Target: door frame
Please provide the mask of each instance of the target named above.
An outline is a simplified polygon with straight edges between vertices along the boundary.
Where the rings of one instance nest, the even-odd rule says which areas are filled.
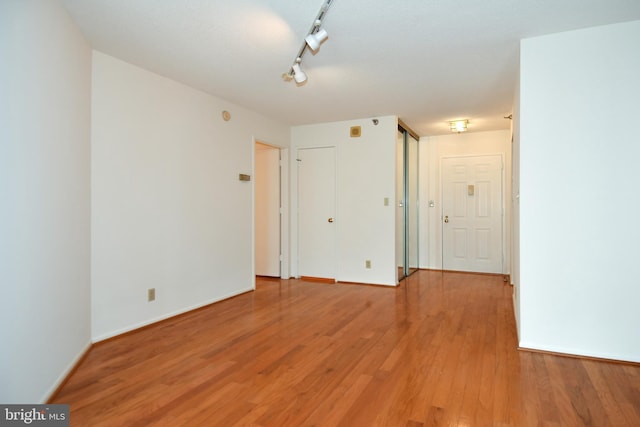
[[[508,242],[507,223],[509,222],[507,218],[508,210],[506,204],[505,196],[507,188],[506,183],[506,178],[507,166],[505,163],[505,153],[498,152],[496,153],[468,154],[458,155],[444,155],[439,157],[439,194],[440,248],[441,268],[444,272],[445,265],[444,254],[444,233],[443,224],[444,194],[443,190],[444,184],[443,174],[444,176],[443,159],[450,159],[491,157],[498,156],[501,160],[501,207],[502,211],[501,220],[501,272],[495,274],[508,274],[507,258]]]
[[[251,253],[252,283],[254,291],[256,287],[256,272],[255,268],[256,256],[255,246],[256,242],[255,215],[255,200],[256,196],[255,181],[255,150],[256,142],[273,147],[279,150],[280,154],[280,208],[281,212],[280,219],[280,279],[288,279],[291,277],[290,252],[290,224],[289,175],[289,148],[268,142],[268,139],[259,138],[254,136],[252,139],[251,160],[251,169],[252,173],[251,188],[251,232],[252,236],[251,245]]]

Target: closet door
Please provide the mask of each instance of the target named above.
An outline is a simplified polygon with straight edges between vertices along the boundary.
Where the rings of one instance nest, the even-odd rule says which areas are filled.
[[[398,197],[396,221],[396,257],[398,269],[398,281],[418,270],[419,264],[419,232],[418,228],[419,218],[419,205],[418,194],[419,174],[418,139],[410,132],[399,125],[396,143],[396,160],[397,164],[396,187],[396,193]]]
[[[298,222],[298,256],[299,262],[298,269],[300,277],[323,279],[334,281],[336,277],[336,222],[340,219],[335,217],[336,209],[336,158],[335,147],[323,147],[319,148],[299,149],[297,155],[298,177],[298,199],[299,203]]]
[[[396,254],[397,276],[398,282],[404,278],[406,274],[405,269],[405,254],[406,250],[405,237],[405,203],[404,190],[405,184],[404,163],[404,132],[399,127],[396,142],[396,193],[397,197],[396,208]]]
[[[419,211],[418,189],[419,175],[418,140],[408,133],[405,133],[405,151],[406,197],[407,214],[406,225],[407,254],[406,261],[407,270],[405,275],[409,275],[418,270],[419,257],[419,237],[418,233]]]

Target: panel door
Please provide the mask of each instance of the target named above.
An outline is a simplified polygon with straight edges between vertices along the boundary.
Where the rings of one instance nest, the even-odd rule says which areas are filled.
[[[494,156],[442,158],[442,246],[444,270],[495,273],[502,273],[503,248],[502,167],[502,157],[498,155]]]

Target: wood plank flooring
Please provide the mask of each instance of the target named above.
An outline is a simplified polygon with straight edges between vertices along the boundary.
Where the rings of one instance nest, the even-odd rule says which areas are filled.
[[[512,305],[512,288],[496,276],[421,271],[404,281],[399,288],[307,282],[299,280],[258,280],[257,290],[94,346],[51,403],[71,404],[71,426],[409,426],[640,426],[640,367],[636,366],[518,351]]]

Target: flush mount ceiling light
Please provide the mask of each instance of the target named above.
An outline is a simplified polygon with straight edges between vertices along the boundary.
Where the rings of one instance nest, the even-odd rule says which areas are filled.
[[[457,120],[451,121],[449,122],[451,131],[454,132],[460,133],[466,131],[467,131],[469,121],[466,119],[462,120]]]
[[[326,30],[321,28],[322,20],[326,14],[333,0],[325,0],[312,25],[306,36],[297,56],[296,57],[289,71],[283,74],[283,79],[288,81],[293,79],[299,85],[303,84],[307,79],[307,76],[302,70],[300,65],[304,54],[309,49],[315,52],[319,49],[320,45],[328,38],[328,34]]]

